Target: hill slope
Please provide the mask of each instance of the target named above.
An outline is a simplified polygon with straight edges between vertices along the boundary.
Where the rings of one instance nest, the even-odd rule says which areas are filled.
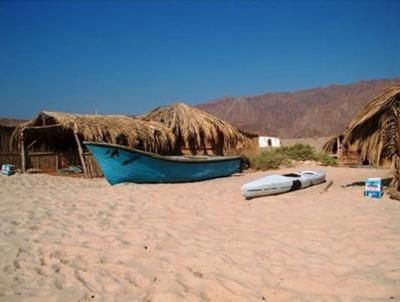
[[[367,103],[386,87],[400,80],[399,78],[390,80],[379,80],[363,81],[347,85],[335,85],[289,93],[269,93],[257,96],[241,97],[228,97],[195,106],[230,122],[236,126],[249,131],[255,131],[264,134],[290,138],[328,136],[337,134],[343,131],[355,114]]]

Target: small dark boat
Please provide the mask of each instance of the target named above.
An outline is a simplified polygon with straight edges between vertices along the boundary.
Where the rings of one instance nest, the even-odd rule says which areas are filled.
[[[144,183],[173,183],[198,181],[231,175],[240,170],[241,157],[237,156],[228,157],[218,156],[214,157],[202,156],[164,156],[127,147],[113,144],[93,142],[83,142],[94,156],[104,175],[108,182],[112,185],[125,182]]]

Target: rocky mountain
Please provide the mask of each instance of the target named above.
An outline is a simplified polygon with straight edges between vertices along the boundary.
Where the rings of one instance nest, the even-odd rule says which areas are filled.
[[[400,81],[400,77],[395,79],[363,81],[347,85],[335,85],[293,92],[268,93],[256,96],[240,97],[226,97],[195,106],[230,122],[234,125],[245,130],[267,135],[289,138],[312,137],[317,137],[335,135],[341,133],[359,110],[376,96],[386,87]]]

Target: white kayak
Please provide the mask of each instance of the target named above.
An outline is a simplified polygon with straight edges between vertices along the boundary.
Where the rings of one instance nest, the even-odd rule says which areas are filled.
[[[326,173],[323,171],[299,171],[301,172],[278,175],[270,175],[253,181],[245,184],[241,187],[241,191],[243,196],[247,198],[283,193],[289,191],[308,187],[309,186],[319,184],[325,182],[326,177]]]

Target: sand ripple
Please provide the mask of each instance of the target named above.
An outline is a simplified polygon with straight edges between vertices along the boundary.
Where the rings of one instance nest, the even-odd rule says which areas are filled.
[[[328,177],[336,182],[326,194],[319,194],[321,186],[282,195],[245,201],[240,195],[239,189],[242,184],[260,176],[256,173],[191,184],[128,185],[110,186],[102,179],[89,180],[41,175],[25,175],[0,178],[0,301],[395,301],[400,299],[400,203],[386,198],[376,201],[363,198],[361,187],[340,188],[340,184],[362,180],[369,176],[386,176],[386,170],[327,168]]]

